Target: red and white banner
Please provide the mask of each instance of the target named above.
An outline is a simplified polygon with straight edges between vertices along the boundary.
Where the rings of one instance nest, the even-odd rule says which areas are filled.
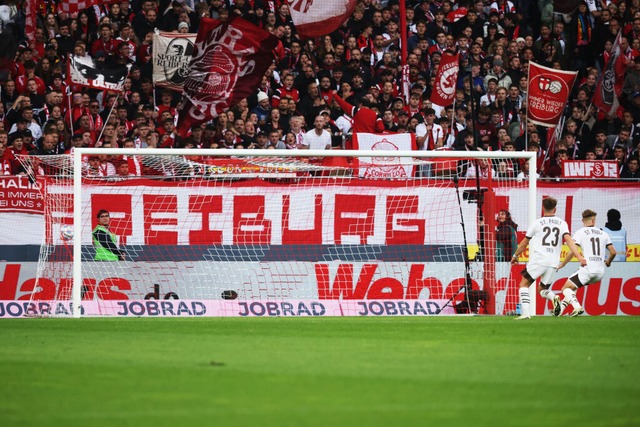
[[[444,53],[441,58],[437,73],[435,77],[434,89],[431,94],[431,103],[444,107],[450,105],[453,101],[455,97],[456,87],[459,70],[459,54],[452,55]]]
[[[412,158],[386,157],[382,151],[409,151],[417,149],[415,134],[411,133],[387,134],[354,133],[352,138],[354,150],[381,150],[381,155],[377,157],[364,157],[354,158],[354,169],[358,169],[358,176],[366,178],[391,178],[410,177],[414,176],[415,168],[414,163]]]
[[[259,86],[264,74],[272,63],[274,50],[279,42],[277,38],[264,30],[239,17],[233,17],[224,22],[206,18],[202,18],[193,51],[193,57],[189,65],[189,74],[184,83],[184,94],[183,105],[178,118],[178,134],[185,136],[192,125],[207,122],[254,93]]]
[[[102,68],[97,65],[91,57],[78,57],[70,54],[68,65],[68,76],[71,83],[98,89],[110,91],[119,91],[121,90],[128,75],[131,65],[128,65],[115,68]]]
[[[529,85],[527,113],[528,119],[538,125],[548,127],[556,127],[570,94],[578,72],[565,71],[548,68],[530,61],[529,66]]]
[[[91,241],[90,233],[98,210],[108,206],[112,217],[112,227],[123,243],[137,245],[246,244],[250,236],[255,244],[279,245],[296,244],[354,244],[369,244],[394,245],[411,243],[425,244],[428,240],[440,244],[462,244],[460,230],[446,228],[431,220],[436,204],[440,218],[454,218],[460,215],[457,203],[437,204],[452,187],[430,186],[408,188],[401,182],[387,181],[383,183],[358,179],[345,181],[339,186],[313,187],[305,185],[274,187],[256,179],[241,185],[230,182],[221,187],[214,186],[216,180],[179,183],[146,180],[118,183],[111,182],[83,187],[83,240]],[[592,179],[588,188],[581,182],[552,185],[538,184],[538,203],[547,195],[559,200],[558,214],[568,222],[571,229],[581,226],[581,212],[589,208],[599,213],[602,225],[608,210],[615,206],[621,213],[629,245],[640,245],[640,200],[637,196],[640,186],[630,183],[600,183]],[[43,233],[47,224],[46,242],[60,245],[60,226],[73,224],[73,200],[72,187],[49,183],[46,189],[50,197],[55,197],[57,206],[47,210],[46,215],[5,211],[2,216],[0,245],[35,245],[43,242]],[[529,217],[525,205],[519,201],[526,199],[526,188],[495,188],[496,196],[506,196],[506,205],[516,223],[525,225]],[[469,229],[476,229],[476,205],[464,203],[461,208]],[[366,226],[352,230],[355,218],[367,217]],[[251,236],[244,232],[247,217],[253,218],[254,225]],[[413,222],[413,226],[406,229],[398,219],[402,216]],[[475,243],[471,234],[468,244]],[[21,181],[21,189],[29,181]],[[396,211],[390,205],[401,206]]]
[[[357,0],[293,0],[289,2],[290,14],[299,36],[303,38],[310,38],[317,37],[329,34],[339,28],[351,15],[357,3]]]
[[[83,10],[95,5],[99,5],[105,3],[110,3],[113,1],[93,0],[64,0],[59,3],[59,7],[61,11],[71,14],[76,13]]]
[[[619,169],[616,161],[563,161],[563,178],[619,178]]]
[[[35,42],[35,30],[37,22],[37,5],[36,0],[26,0],[24,4],[25,22],[25,34],[27,39],[29,43]]]
[[[44,205],[39,182],[34,183],[26,176],[4,176],[0,178],[0,212],[17,212],[33,214],[44,214]]]
[[[621,30],[615,40],[608,59],[605,65],[601,76],[596,88],[593,99],[593,105],[612,115],[616,111],[619,105],[618,97],[622,94],[622,90],[625,76],[626,67],[625,63],[626,59],[619,46],[621,38]]]
[[[153,82],[159,86],[163,86],[176,90],[181,90],[189,73],[189,64],[192,58],[193,50],[196,38],[196,34],[169,33],[161,32],[159,33],[154,33],[152,58],[153,62]]]

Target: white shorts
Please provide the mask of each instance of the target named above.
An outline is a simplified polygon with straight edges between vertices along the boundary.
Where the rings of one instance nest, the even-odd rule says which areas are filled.
[[[530,263],[526,265],[525,271],[530,277],[534,281],[539,278],[540,278],[542,284],[549,285],[551,284],[551,281],[556,271],[555,267],[544,266]]]
[[[603,273],[590,273],[586,267],[580,267],[574,274],[569,277],[569,279],[573,283],[578,287],[582,287],[583,286],[601,281],[604,275]]]

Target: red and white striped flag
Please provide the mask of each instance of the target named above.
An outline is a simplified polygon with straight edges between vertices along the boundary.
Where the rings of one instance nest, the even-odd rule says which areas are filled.
[[[60,2],[59,6],[61,11],[71,14],[72,13],[76,13],[80,11],[88,8],[92,6],[97,5],[104,3],[108,3],[111,1],[89,0],[66,0],[61,2]]]
[[[35,30],[37,19],[37,7],[36,0],[26,0],[25,5],[25,34],[29,43],[34,42],[35,40]]]

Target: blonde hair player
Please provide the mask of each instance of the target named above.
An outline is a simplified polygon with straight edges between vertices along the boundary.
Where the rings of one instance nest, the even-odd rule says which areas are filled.
[[[519,255],[523,253],[529,244],[529,261],[522,273],[522,278],[519,289],[519,299],[521,307],[521,315],[516,320],[530,319],[530,301],[529,288],[536,279],[541,278],[537,290],[543,298],[553,302],[554,311],[560,310],[561,302],[560,298],[550,291],[551,281],[560,260],[563,239],[567,244],[571,251],[578,259],[582,266],[586,266],[586,261],[571,238],[567,222],[556,216],[557,199],[547,198],[542,201],[543,216],[530,225],[524,238],[519,244],[511,260],[511,264],[517,264]]]
[[[577,245],[581,247],[585,258],[587,262],[586,266],[582,266],[571,276],[567,280],[562,289],[563,299],[559,310],[554,312],[554,316],[559,316],[570,303],[574,310],[570,314],[571,318],[584,313],[584,309],[577,300],[576,295],[577,289],[584,286],[601,281],[604,275],[605,268],[610,266],[617,253],[614,247],[609,235],[604,231],[595,227],[597,213],[591,210],[585,210],[582,214],[583,227],[574,233],[573,239]],[[573,255],[570,253],[558,267],[560,269],[573,259]],[[605,253],[608,249],[608,256],[605,261]]]

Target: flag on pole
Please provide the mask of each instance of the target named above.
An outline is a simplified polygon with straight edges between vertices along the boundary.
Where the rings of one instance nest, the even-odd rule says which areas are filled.
[[[300,37],[305,38],[310,38],[317,37],[329,34],[339,28],[351,15],[357,3],[357,0],[293,0],[289,2],[289,8],[292,20]]]
[[[446,53],[442,55],[435,78],[434,87],[430,98],[433,104],[434,104],[444,107],[451,104],[455,98],[456,88],[459,70],[459,54],[451,55]]]
[[[614,114],[619,105],[618,97],[622,94],[622,89],[624,81],[625,67],[625,58],[619,47],[621,36],[621,32],[619,32],[612,47],[609,58],[604,66],[601,76],[597,85],[593,100],[593,104],[597,107],[603,110],[610,115]]]
[[[119,91],[121,90],[128,75],[131,65],[124,65],[114,68],[103,68],[96,64],[92,58],[88,57],[79,57],[71,55],[68,62],[68,77],[71,83],[98,89],[110,91]]]
[[[242,100],[255,93],[261,82],[262,78],[274,59],[273,50],[277,47],[279,40],[268,32],[239,17],[233,17],[223,22],[215,19],[203,18],[201,22],[193,51],[193,57],[189,65],[189,74],[184,83],[184,95],[178,117],[178,133],[184,137],[192,125],[206,122],[214,118]]]
[[[558,70],[542,66],[533,62],[529,62],[529,80],[527,104],[527,119],[538,125],[549,127],[555,127],[558,123],[570,94],[578,72]]]
[[[196,33],[192,34],[170,33],[161,32],[159,33],[154,33],[153,40],[152,58],[153,62],[153,82],[160,86],[166,87],[176,90],[181,90],[186,79],[189,73],[189,64],[191,60],[196,37]]]

